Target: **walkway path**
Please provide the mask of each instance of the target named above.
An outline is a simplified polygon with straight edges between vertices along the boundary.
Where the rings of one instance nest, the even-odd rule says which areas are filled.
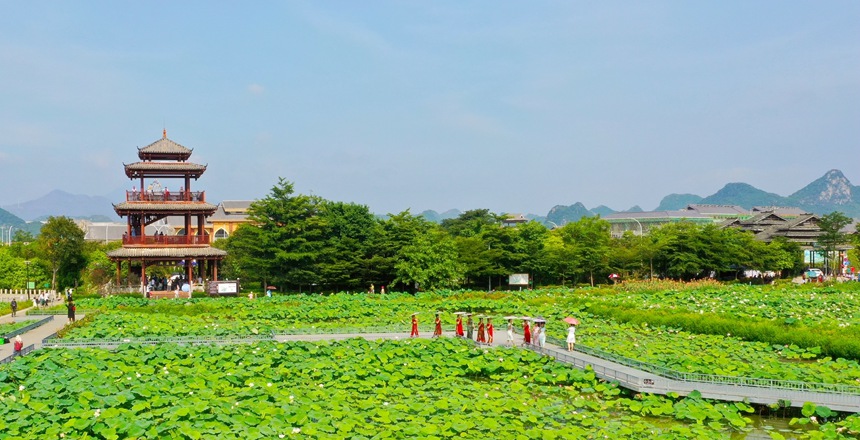
[[[61,329],[66,325],[68,320],[66,314],[54,315],[54,319],[44,324],[21,335],[25,346],[34,345],[36,349],[41,348],[43,339],[55,333]],[[34,308],[30,308],[17,311],[16,317],[12,317],[11,314],[0,316],[0,323],[18,322],[25,321],[37,321],[46,317],[41,315],[31,316],[27,316],[26,311]],[[0,359],[3,359],[13,354],[13,343],[9,343],[0,345]],[[76,318],[83,318],[83,314],[77,314]]]
[[[860,394],[832,392],[829,393],[761,386],[748,386],[732,384],[677,380],[664,377],[577,351],[569,352],[559,346],[548,344],[544,349],[532,346],[527,348],[551,357],[580,369],[590,367],[600,379],[617,382],[621,386],[639,392],[665,395],[671,392],[681,395],[686,395],[697,390],[705,398],[727,401],[744,401],[760,404],[773,404],[782,402],[786,405],[799,407],[808,402],[826,406],[834,410],[850,412],[860,412]],[[307,341],[338,340],[359,337],[371,340],[384,339],[408,339],[408,333],[367,332],[367,333],[274,335],[274,339],[281,342],[302,340]],[[26,345],[35,344],[37,349],[42,347],[42,339],[61,329],[67,322],[65,315],[57,315],[54,320],[22,335]],[[495,343],[491,346],[509,346],[506,333],[497,331]],[[0,360],[12,353],[12,344],[5,344],[0,347]],[[522,336],[515,335],[515,346],[522,346]],[[423,332],[420,339],[430,339],[431,333]],[[31,319],[40,317],[25,317],[19,311],[19,317],[14,319]],[[0,317],[0,322],[8,322],[11,316]],[[445,332],[442,336],[453,337],[453,332]],[[237,343],[253,341],[237,339]],[[116,346],[116,342],[106,346]]]

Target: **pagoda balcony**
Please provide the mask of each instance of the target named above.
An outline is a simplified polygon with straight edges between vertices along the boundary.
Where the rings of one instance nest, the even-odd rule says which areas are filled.
[[[205,191],[193,191],[175,192],[161,191],[157,192],[149,191],[126,191],[126,201],[131,202],[205,202]]]
[[[163,245],[170,246],[207,245],[211,243],[208,235],[192,235],[188,236],[184,235],[177,235],[173,236],[169,235],[147,236],[129,236],[125,235],[122,241],[123,245],[159,246]]]

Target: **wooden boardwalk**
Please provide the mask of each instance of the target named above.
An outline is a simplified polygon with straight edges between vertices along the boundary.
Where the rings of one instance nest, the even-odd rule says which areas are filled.
[[[671,392],[684,396],[694,391],[700,392],[703,398],[727,401],[742,401],[759,404],[781,404],[785,406],[802,407],[805,402],[811,402],[817,405],[822,405],[834,410],[855,413],[860,412],[860,394],[832,392],[818,392],[788,389],[777,386],[751,386],[694,381],[686,381],[671,379],[576,351],[570,352],[548,344],[545,348],[529,347],[531,349],[578,368],[591,368],[600,379],[617,382],[623,387],[639,392],[665,395]]]
[[[714,381],[690,380],[680,380],[656,374],[579,351],[569,352],[556,345],[548,344],[543,348],[529,345],[524,347],[580,369],[590,368],[598,378],[617,383],[624,388],[643,393],[687,395],[696,390],[705,398],[726,401],[742,401],[759,404],[779,404],[785,406],[801,407],[806,401],[825,406],[833,410],[855,413],[860,412],[860,387],[833,385],[834,391],[820,392],[804,389],[805,383],[745,378],[729,378],[735,383],[718,383]],[[268,337],[222,339],[199,337],[176,343],[242,343],[273,339],[281,342],[298,340],[315,341],[344,339],[358,337],[374,340],[379,339],[408,339],[408,333],[369,329],[351,329],[343,333],[279,334]],[[59,316],[52,323],[41,326],[23,335],[27,344],[35,343],[37,349],[42,347],[42,338],[62,327],[66,321],[65,316]],[[126,342],[153,343],[162,343],[171,338],[152,338],[152,340],[125,340],[68,342],[57,346],[72,347],[79,346],[98,346],[110,348]],[[496,340],[492,347],[509,346],[505,332],[497,332]],[[7,351],[11,351],[11,344],[5,344],[0,351],[4,358]],[[514,344],[519,347],[522,343],[522,337],[516,334]],[[429,338],[430,332],[422,331],[422,338]],[[453,337],[453,332],[445,331],[444,337]],[[791,389],[791,384],[798,384],[797,389]]]

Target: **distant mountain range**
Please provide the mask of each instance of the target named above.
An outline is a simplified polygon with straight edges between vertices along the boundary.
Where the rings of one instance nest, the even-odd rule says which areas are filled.
[[[783,196],[761,190],[745,183],[729,183],[712,195],[705,197],[692,194],[670,194],[663,198],[656,211],[679,210],[690,204],[707,204],[738,205],[746,209],[761,206],[797,207],[821,215],[839,211],[852,218],[860,218],[860,186],[853,186],[840,170],[834,169],[789,196]],[[568,206],[562,205],[555,205],[544,218],[531,214],[525,216],[543,222],[549,226],[558,225],[576,221],[583,217],[604,216],[618,212],[606,206],[601,205],[588,210],[582,203],[578,202]],[[437,221],[431,215],[440,215],[431,210],[421,214],[430,220]],[[624,212],[643,212],[642,208],[634,206]],[[454,210],[445,212],[450,216],[459,215],[459,211]]]
[[[838,170],[834,169],[789,196],[783,196],[761,190],[745,183],[729,183],[712,195],[705,197],[692,194],[671,194],[664,197],[656,210],[677,210],[694,203],[739,205],[747,210],[757,206],[785,206],[798,207],[812,213],[825,214],[838,210],[851,217],[860,218],[860,187],[854,185]],[[64,216],[95,221],[120,221],[113,209],[112,202],[122,199],[123,195],[118,195],[112,199],[107,196],[74,195],[61,190],[55,190],[38,199],[5,206],[0,209],[0,226],[11,226],[23,229],[30,222],[36,223],[50,216]],[[548,225],[561,225],[591,216],[605,216],[618,211],[602,205],[589,209],[578,202],[568,206],[556,205],[544,216],[526,213],[525,218],[533,219]],[[418,215],[435,222],[459,216],[461,211],[453,209],[440,213],[430,210],[425,211]],[[641,212],[642,208],[633,205],[627,212]]]

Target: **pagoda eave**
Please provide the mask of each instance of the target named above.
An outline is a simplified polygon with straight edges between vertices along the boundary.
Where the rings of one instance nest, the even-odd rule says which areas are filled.
[[[191,152],[185,153],[145,153],[139,152],[138,157],[142,160],[148,161],[151,160],[165,160],[186,161],[191,156]]]
[[[140,202],[124,202],[113,205],[116,213],[121,216],[132,214],[149,214],[182,215],[186,214],[211,216],[217,210],[217,206],[208,203],[190,202],[166,202],[162,203]]]
[[[130,164],[124,164],[125,173],[128,178],[139,178],[143,177],[154,178],[167,178],[188,177],[198,179],[207,169],[206,165],[195,164],[186,162],[167,163],[149,162],[138,162]]]
[[[206,246],[202,247],[186,246],[184,247],[124,247],[107,252],[107,256],[113,261],[139,260],[143,259],[154,260],[177,261],[191,258],[195,259],[220,260],[227,256],[227,252],[219,249]]]

